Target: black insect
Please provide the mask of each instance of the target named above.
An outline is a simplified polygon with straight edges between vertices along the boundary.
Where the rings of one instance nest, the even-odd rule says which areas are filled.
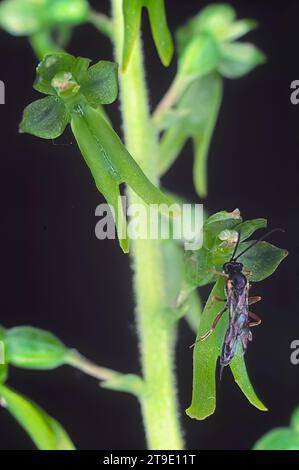
[[[249,310],[249,306],[261,300],[261,296],[255,296],[249,297],[250,284],[247,276],[244,272],[244,265],[236,260],[249,250],[256,244],[263,240],[271,234],[277,231],[284,231],[280,229],[274,229],[256,241],[236,256],[236,254],[240,241],[240,233],[238,233],[238,238],[231,259],[223,265],[223,273],[216,273],[226,278],[225,293],[225,299],[214,296],[214,300],[225,301],[225,306],[216,316],[209,331],[195,342],[206,340],[212,334],[223,314],[229,309],[229,325],[225,335],[224,342],[220,358],[220,380],[224,367],[228,365],[235,355],[238,345],[241,344],[244,354],[249,343],[252,339],[252,333],[250,328],[257,326],[261,323],[261,319],[254,313]]]

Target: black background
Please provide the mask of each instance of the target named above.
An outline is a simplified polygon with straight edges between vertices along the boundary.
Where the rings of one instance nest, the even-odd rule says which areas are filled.
[[[269,407],[269,413],[263,413],[250,406],[233,381],[230,372],[224,374],[215,415],[202,422],[191,421],[183,414],[191,398],[192,355],[188,347],[194,336],[182,322],[176,356],[182,421],[189,448],[212,449],[249,449],[263,433],[276,426],[287,425],[292,411],[299,402],[299,367],[290,364],[290,342],[299,338],[299,321],[297,304],[298,280],[298,174],[299,108],[290,103],[290,82],[299,78],[298,36],[299,6],[297,1],[233,1],[239,17],[256,18],[261,27],[247,36],[268,55],[268,62],[243,79],[225,82],[224,98],[210,151],[209,166],[209,196],[203,203],[210,212],[239,207],[244,218],[267,217],[270,227],[284,227],[287,233],[273,235],[272,241],[290,251],[290,255],[273,276],[255,287],[254,292],[264,297],[254,310],[263,317],[263,325],[254,331],[254,341],[247,355],[248,368],[257,392]],[[0,107],[1,130],[0,189],[1,213],[1,273],[0,322],[7,327],[27,324],[49,329],[64,341],[98,363],[125,372],[139,372],[137,340],[135,335],[129,258],[122,254],[116,241],[98,241],[94,236],[95,208],[102,200],[93,183],[69,131],[55,143],[17,134],[23,107],[40,96],[32,89],[36,61],[26,40],[11,37],[0,30],[0,79],[6,83],[6,104]],[[144,449],[144,438],[138,403],[132,396],[99,389],[96,381],[66,366],[53,371],[45,372],[11,369],[9,384],[36,401],[65,426],[79,449]],[[168,70],[162,68],[153,45],[146,18],[144,22],[147,73],[150,84],[151,104],[155,105],[170,82],[175,70],[175,60]],[[111,59],[110,43],[90,26],[76,28],[70,49],[71,53],[90,57],[94,60]],[[192,160],[191,144],[187,147],[163,181],[166,187],[197,201],[191,180]],[[5,410],[0,410],[1,449],[32,449],[33,443]],[[169,20],[172,30],[210,1],[184,1],[168,1]],[[118,105],[111,105],[115,125],[119,128]],[[109,2],[101,0],[99,9],[109,12]]]

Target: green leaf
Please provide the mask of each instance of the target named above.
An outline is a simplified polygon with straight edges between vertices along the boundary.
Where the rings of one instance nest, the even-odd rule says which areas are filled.
[[[271,431],[264,436],[258,440],[253,449],[256,450],[299,450],[299,435],[293,431],[287,428],[278,428],[272,431]]]
[[[226,32],[222,31],[222,40],[225,41],[232,41],[241,37],[245,35],[252,30],[257,28],[258,24],[255,20],[249,19],[243,19],[245,20],[241,20],[237,21],[230,25]]]
[[[282,427],[274,429],[270,431],[260,438],[256,443],[253,449],[256,450],[299,450],[299,407],[297,407],[293,413],[291,420],[290,427]]]
[[[187,282],[186,290],[193,288],[206,285],[212,283],[215,279],[213,267],[213,264],[209,250],[204,247],[197,251],[186,251],[185,256],[186,284]]]
[[[249,379],[244,358],[244,354],[239,345],[239,346],[234,357],[230,363],[229,366],[233,374],[235,380],[238,385],[250,403],[258,409],[262,411],[267,411],[267,409],[258,397]]]
[[[208,75],[194,81],[188,88],[176,107],[173,111],[179,117],[164,134],[160,143],[160,174],[163,175],[169,168],[181,150],[185,142],[190,138],[193,140],[194,148],[193,180],[198,194],[202,197],[206,196],[207,192],[207,161],[210,144],[213,132],[217,119],[222,98],[222,80],[218,74],[208,74]]]
[[[36,101],[27,106],[24,111],[22,120],[20,124],[20,133],[28,133],[41,138],[48,139],[54,139],[60,136],[64,132],[65,128],[69,121],[69,115],[67,110],[63,103],[59,99],[58,97],[50,96]]]
[[[243,222],[235,227],[235,230],[240,233],[240,240],[243,241],[250,237],[256,230],[267,227],[267,220],[262,218],[257,218],[259,219],[250,220]]]
[[[164,0],[145,0],[145,6],[147,7],[153,36],[155,44],[159,54],[161,60],[164,66],[168,66],[172,59],[174,48],[172,39],[171,34],[168,27],[165,9]]]
[[[217,119],[222,99],[222,80],[216,75],[208,76],[193,84],[199,88],[194,91],[194,105],[197,101],[198,109],[197,118],[193,108],[190,115],[190,121],[193,121],[196,126],[196,131],[193,132],[194,154],[193,179],[195,188],[200,197],[207,197],[207,186],[208,174],[207,161],[210,144]]]
[[[118,67],[116,63],[105,61],[99,61],[98,63],[90,67],[87,72],[86,77],[81,86],[81,91],[84,95],[91,106],[95,107],[101,104],[108,104],[112,103],[117,99],[118,91]]]
[[[291,419],[291,426],[294,431],[299,435],[299,407],[297,407],[293,413]]]
[[[218,69],[220,73],[224,76],[228,78],[239,78],[247,74],[257,66],[264,63],[266,61],[266,57],[258,48],[251,44],[247,43],[235,43],[231,44],[225,44],[221,47],[222,59],[219,65]]]
[[[217,44],[209,33],[202,33],[194,38],[193,38],[183,51],[179,58],[178,69],[178,75],[180,80],[188,80],[188,83],[195,79],[210,73],[216,69],[221,60],[220,52]]]
[[[6,330],[4,338],[6,360],[8,363],[18,367],[36,369],[50,369],[55,368],[65,363],[65,360],[68,353],[68,349],[64,345],[58,338],[51,333],[37,328],[26,326],[20,326]]]
[[[29,435],[39,450],[74,450],[74,446],[67,434],[60,424],[54,419],[47,414],[39,407],[34,403],[7,386],[0,385],[0,394],[1,398],[4,402],[7,409]]]
[[[114,378],[103,382],[99,385],[103,388],[115,391],[118,391],[130,393],[138,397],[142,397],[144,390],[144,383],[142,379],[138,376],[134,374],[116,374]]]
[[[228,316],[226,312],[223,316],[213,334],[208,337],[205,341],[197,342],[194,348],[193,357],[193,378],[192,401],[186,412],[188,416],[195,419],[202,420],[214,413],[216,406],[216,385],[215,374],[218,357],[220,353],[224,338],[225,333],[228,323]],[[201,317],[200,325],[197,338],[203,335],[209,330],[214,319],[219,312],[223,308],[224,302],[213,302],[213,296],[218,296],[223,297],[224,289],[224,281],[220,277],[212,290]]]
[[[288,254],[289,253],[285,250],[277,247],[267,242],[262,241],[258,243],[247,252],[238,259],[243,264],[246,269],[250,271],[250,281],[255,282],[261,281],[273,274],[279,265]],[[237,254],[244,250],[254,242],[252,241],[241,244]]]
[[[164,0],[123,0],[124,33],[124,43],[123,50],[122,69],[125,70],[128,66],[133,49],[139,32],[142,7],[145,7],[148,11],[153,37],[161,60],[164,65],[168,67],[173,55],[173,44],[170,32],[168,28],[164,4]]]

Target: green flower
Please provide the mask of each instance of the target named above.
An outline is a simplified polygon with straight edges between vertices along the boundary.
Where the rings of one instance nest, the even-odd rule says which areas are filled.
[[[124,252],[128,252],[128,240],[125,215],[120,204],[119,185],[126,182],[147,204],[171,204],[171,200],[150,182],[141,169],[129,153],[107,120],[99,106],[111,103],[116,100],[118,92],[117,65],[113,62],[101,61],[90,67],[90,60],[85,58],[77,58],[65,53],[56,53],[45,57],[37,68],[37,76],[33,87],[38,91],[50,96],[36,101],[25,108],[20,126],[20,132],[27,133],[46,139],[53,139],[59,137],[69,122],[83,157],[93,176],[98,189],[103,195],[112,208],[121,247]]]
[[[267,223],[266,219],[256,219],[243,222],[238,209],[232,212],[223,211],[213,215],[206,220],[203,227],[203,247],[197,251],[186,253],[186,276],[187,282],[184,288],[187,293],[199,286],[215,283],[202,314],[197,338],[203,336],[210,328],[216,316],[223,307],[224,303],[219,301],[215,301],[215,297],[224,298],[224,279],[214,273],[221,271],[224,263],[230,259],[239,233],[241,242],[237,254],[246,249],[252,242],[245,241],[257,230],[266,227]],[[216,366],[221,352],[225,334],[228,324],[228,313],[222,317],[213,334],[203,342],[198,342],[194,348],[193,363],[193,387],[192,402],[186,412],[191,418],[202,420],[214,413],[216,406]],[[264,241],[254,246],[238,259],[244,264],[244,269],[250,272],[249,278],[251,282],[259,282],[273,274],[288,252]],[[258,409],[264,411],[268,410],[256,394],[248,376],[243,351],[239,348],[229,366],[236,382],[249,401]]]
[[[257,47],[250,43],[235,41],[257,26],[256,22],[248,19],[236,20],[236,13],[232,6],[224,4],[209,5],[178,30],[176,36],[178,48],[178,72],[169,93],[172,98],[172,123],[177,116],[175,121],[163,135],[161,143],[161,163],[160,168],[161,174],[165,173],[177,156],[188,139],[192,138],[194,149],[194,159],[193,176],[195,188],[201,197],[205,197],[207,193],[207,160],[210,143],[222,100],[222,77],[232,79],[242,77],[259,65],[265,62],[265,56]],[[165,121],[165,114],[161,112],[157,120],[157,126]]]

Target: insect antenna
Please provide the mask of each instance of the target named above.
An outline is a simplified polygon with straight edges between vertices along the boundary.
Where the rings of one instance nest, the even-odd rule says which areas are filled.
[[[234,261],[236,253],[237,250],[240,243],[240,232],[238,232],[238,236],[236,244],[234,248],[234,250],[232,255],[230,261]]]
[[[283,229],[277,228],[270,231],[263,236],[259,239],[255,241],[248,247],[240,253],[234,258],[232,258],[233,261],[237,260],[242,255],[249,250],[258,243],[262,241],[275,232],[285,232]],[[236,249],[235,247],[234,254],[235,256]],[[237,244],[236,247],[238,244],[237,242]]]

